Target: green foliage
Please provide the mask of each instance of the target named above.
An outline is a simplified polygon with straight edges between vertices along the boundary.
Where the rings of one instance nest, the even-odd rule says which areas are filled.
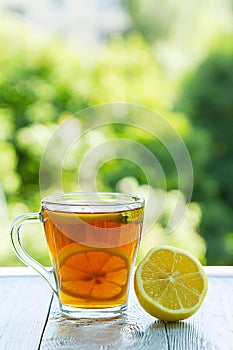
[[[232,97],[233,85],[233,47],[231,38],[223,37],[221,42],[203,61],[191,75],[187,78],[182,88],[181,95],[176,105],[176,109],[182,111],[188,115],[194,126],[208,131],[209,135],[209,146],[203,150],[206,158],[204,172],[201,177],[202,182],[196,178],[196,185],[194,195],[199,201],[203,203],[203,215],[202,230],[203,234],[206,238],[211,236],[208,246],[208,261],[212,264],[232,264],[233,260],[233,256],[227,250],[224,244],[225,237],[233,230],[233,217],[232,213],[233,205],[233,165],[232,161],[233,157],[233,140],[232,136],[233,124],[233,101]]]

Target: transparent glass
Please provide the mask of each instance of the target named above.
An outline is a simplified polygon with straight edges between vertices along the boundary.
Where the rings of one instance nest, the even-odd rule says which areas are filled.
[[[27,265],[33,268],[47,281],[59,300],[61,314],[66,317],[75,319],[86,318],[106,318],[119,316],[126,310],[131,277],[134,263],[141,237],[143,219],[144,199],[136,196],[118,193],[72,193],[52,195],[43,199],[40,213],[31,213],[20,216],[13,222],[10,230],[13,247],[18,257]],[[21,229],[23,225],[32,221],[41,222],[43,225],[52,265],[53,278],[51,280],[51,274],[25,251],[21,243]]]

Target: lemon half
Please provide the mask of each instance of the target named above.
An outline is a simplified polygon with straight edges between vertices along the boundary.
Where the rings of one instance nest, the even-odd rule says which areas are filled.
[[[169,321],[178,321],[189,317],[195,313],[200,307],[207,293],[208,287],[208,280],[203,267],[198,260],[186,251],[174,247],[166,246],[160,246],[150,250],[143,260],[141,261],[136,270],[134,280],[135,292],[141,306],[151,315],[159,319]]]

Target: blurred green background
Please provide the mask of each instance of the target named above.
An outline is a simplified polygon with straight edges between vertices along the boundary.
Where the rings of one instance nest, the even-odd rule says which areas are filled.
[[[186,203],[185,194],[179,204],[187,209],[187,214],[181,224],[170,234],[166,234],[166,226],[172,206],[177,197],[178,186],[176,170],[167,151],[159,141],[140,133],[136,135],[138,142],[148,147],[159,160],[166,174],[167,190],[167,201],[163,212],[151,231],[143,238],[139,258],[154,244],[172,244],[189,250],[206,265],[233,265],[233,259],[233,56],[232,15],[233,5],[231,0],[215,1],[192,1],[126,0],[121,1],[98,1],[100,7],[97,12],[102,15],[103,10],[108,17],[108,7],[119,7],[127,20],[120,30],[108,29],[94,45],[80,46],[69,41],[64,33],[42,33],[41,27],[24,20],[27,1],[18,1],[15,7],[0,8],[0,180],[0,235],[1,239],[0,262],[2,266],[22,265],[11,250],[8,232],[10,222],[17,216],[26,212],[39,210],[41,198],[39,180],[40,161],[47,143],[58,126],[67,118],[84,108],[103,103],[119,101],[141,105],[156,111],[167,119],[181,135],[190,153],[194,171],[194,188],[191,203]],[[128,162],[118,159],[103,166],[98,175],[99,189],[105,191],[125,190],[127,182],[136,192],[144,194],[146,181],[140,169]],[[41,262],[49,266],[49,259],[41,228],[36,225],[25,229],[23,241],[27,250]],[[63,180],[67,190],[78,190],[73,184],[73,177],[79,161],[78,157],[71,160],[64,172]],[[94,131],[79,151],[85,153],[102,135]],[[105,132],[113,137],[120,137],[122,131],[114,127]],[[62,4],[64,13],[69,0],[52,2],[59,8]],[[152,190],[159,197],[159,181],[155,178]],[[51,2],[43,1],[43,12]],[[112,10],[110,21],[117,21]],[[81,127],[85,128],[85,119],[80,121]],[[73,35],[79,28],[78,23]],[[78,9],[74,6],[74,14]],[[41,18],[46,14],[41,12]]]

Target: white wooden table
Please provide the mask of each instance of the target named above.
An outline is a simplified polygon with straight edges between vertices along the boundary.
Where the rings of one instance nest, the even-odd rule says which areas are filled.
[[[93,350],[100,349],[135,349],[181,350],[185,349],[192,350],[204,349],[233,350],[233,267],[207,267],[206,269],[209,279],[209,291],[202,307],[195,315],[184,321],[173,323],[162,322],[148,315],[139,305],[131,289],[129,308],[127,312],[122,318],[106,321],[94,320],[90,322],[73,322],[67,321],[60,317],[56,297],[52,293],[46,283],[29,268],[0,268],[0,350],[67,349],[89,349]]]

